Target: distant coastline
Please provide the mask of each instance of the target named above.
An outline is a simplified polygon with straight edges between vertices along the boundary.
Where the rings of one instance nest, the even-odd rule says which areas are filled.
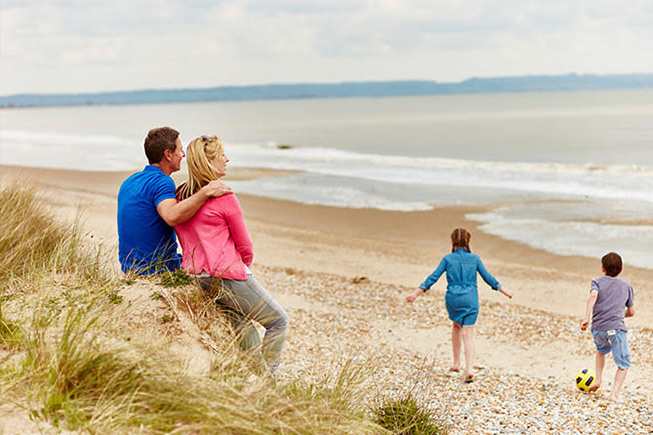
[[[583,91],[640,89],[653,89],[653,73],[638,74],[606,75],[582,75],[572,74],[556,76],[533,76],[486,78],[474,78],[454,83],[439,83],[435,81],[397,81],[288,84],[274,84],[243,86],[228,86],[208,88],[121,91],[115,92],[71,94],[19,94],[0,97],[0,108],[56,106],[152,104],[292,99],[367,97],[390,97],[463,94]]]

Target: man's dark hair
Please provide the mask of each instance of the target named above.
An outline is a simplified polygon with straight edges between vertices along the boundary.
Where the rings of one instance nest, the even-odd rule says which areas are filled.
[[[176,141],[179,136],[179,132],[169,127],[159,127],[161,128],[156,128],[149,131],[144,143],[145,153],[150,164],[160,163],[164,156],[164,152],[166,149],[174,152],[176,148]]]
[[[606,275],[613,277],[617,276],[621,273],[623,265],[621,257],[615,252],[611,252],[602,257],[602,265],[605,270]]]

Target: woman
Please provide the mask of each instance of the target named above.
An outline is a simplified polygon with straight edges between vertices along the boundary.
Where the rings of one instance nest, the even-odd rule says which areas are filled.
[[[479,302],[477,286],[477,273],[481,275],[484,281],[493,288],[509,298],[513,298],[513,293],[502,287],[500,283],[488,272],[479,256],[471,253],[470,244],[471,235],[465,228],[457,228],[451,233],[452,253],[445,256],[441,261],[438,266],[417,289],[405,298],[408,303],[414,302],[416,298],[424,293],[433,286],[445,271],[448,283],[445,301],[448,314],[453,323],[452,328],[452,337],[453,363],[451,370],[455,372],[460,371],[461,340],[464,344],[466,369],[465,383],[473,382],[473,365],[475,353],[474,338],[474,326],[477,319],[479,308]]]
[[[245,225],[241,208],[235,194],[226,194],[220,197],[209,199],[191,220],[175,227],[183,252],[183,268],[188,274],[196,276],[202,288],[213,294],[217,291],[216,302],[226,310],[241,340],[241,347],[246,350],[260,346],[260,339],[252,320],[266,328],[262,346],[263,356],[272,374],[276,371],[288,324],[288,316],[254,277],[249,269],[253,259],[253,249],[251,240]],[[229,160],[224,152],[222,141],[218,136],[203,136],[190,142],[187,151],[188,181],[177,188],[177,199],[181,201],[192,195],[210,182],[226,175],[226,167]]]

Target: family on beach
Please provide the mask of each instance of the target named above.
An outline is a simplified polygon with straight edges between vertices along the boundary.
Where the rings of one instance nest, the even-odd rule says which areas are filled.
[[[243,350],[260,350],[268,372],[275,373],[289,323],[288,315],[256,279],[249,268],[253,260],[253,247],[238,200],[230,188],[219,180],[226,175],[229,160],[225,153],[222,141],[218,136],[202,136],[190,141],[185,154],[177,131],[168,127],[150,129],[144,143],[145,153],[150,165],[123,181],[118,196],[119,259],[123,273],[149,275],[181,268],[198,282],[227,314],[238,335]],[[473,382],[474,342],[474,329],[479,309],[477,274],[493,289],[512,299],[513,293],[505,288],[488,272],[479,256],[470,250],[471,234],[463,228],[456,228],[451,235],[452,252],[444,257],[436,268],[416,290],[406,296],[406,302],[412,303],[433,286],[445,271],[448,283],[445,298],[447,311],[452,324],[453,372],[461,372],[461,351],[464,346],[465,362],[464,383]],[[624,318],[634,315],[633,290],[629,283],[617,277],[622,269],[622,258],[614,252],[602,257],[603,277],[593,280],[581,329],[586,330],[590,324],[596,350],[596,380],[591,389],[596,390],[601,384],[606,354],[612,352],[617,368],[610,400],[619,401],[619,392],[631,363]],[[188,181],[177,187],[170,175],[179,170],[183,157],[187,157]],[[262,343],[255,327],[254,321],[266,328]],[[177,252],[177,237],[182,249],[181,257]]]

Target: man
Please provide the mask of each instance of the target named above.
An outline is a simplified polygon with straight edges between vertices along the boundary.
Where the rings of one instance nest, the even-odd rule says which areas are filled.
[[[175,185],[170,175],[180,169],[181,161],[185,156],[178,132],[168,126],[149,130],[144,146],[149,163],[141,172],[133,174],[122,183],[118,196],[118,210],[119,258],[123,272],[147,275],[164,270],[174,270],[181,266],[181,257],[177,252],[177,246],[173,226],[189,221],[209,198],[229,193],[231,189],[218,180],[211,182],[196,193],[183,201],[177,202],[175,195]]]

